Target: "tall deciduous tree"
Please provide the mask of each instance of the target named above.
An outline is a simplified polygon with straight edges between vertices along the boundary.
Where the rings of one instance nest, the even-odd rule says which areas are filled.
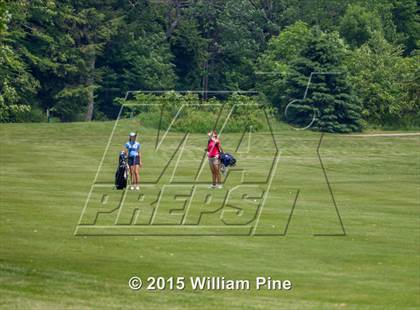
[[[350,5],[347,9],[345,14],[341,20],[339,28],[340,29],[340,33],[352,47],[359,47],[370,39],[375,32],[382,32],[382,28],[381,21],[379,17],[375,12],[369,11],[365,8],[357,5]]]
[[[257,75],[257,86],[258,90],[262,91],[275,106],[281,110],[285,108],[282,104],[286,99],[285,97],[286,83],[288,76],[291,72],[291,62],[299,57],[303,50],[308,44],[310,38],[314,35],[309,25],[301,21],[299,21],[287,27],[277,36],[272,37],[269,41],[267,49],[261,54],[256,65]]]
[[[396,47],[387,42],[381,35],[377,34],[361,47],[350,54],[347,60],[347,66],[350,71],[349,78],[363,104],[363,115],[370,123],[386,125],[399,124],[413,125],[420,126],[420,105],[418,100],[419,92],[418,88],[419,74],[418,66],[419,60],[419,56],[407,57],[402,57],[403,51],[401,47]]]

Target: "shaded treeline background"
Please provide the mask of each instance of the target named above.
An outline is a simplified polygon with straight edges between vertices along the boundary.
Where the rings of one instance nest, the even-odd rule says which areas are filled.
[[[276,110],[282,111],[291,100],[296,99],[292,122],[305,125],[314,108],[319,116],[316,129],[341,132],[357,131],[366,126],[399,127],[418,127],[420,123],[418,54],[419,34],[418,5],[416,0],[220,0],[30,0],[0,1],[0,122],[45,121],[47,108],[57,120],[65,121],[88,120],[103,120],[115,117],[118,107],[115,98],[123,96],[127,90],[159,90],[163,89],[186,90],[259,90]],[[311,72],[333,72],[341,74],[314,76],[306,99],[302,99]]]

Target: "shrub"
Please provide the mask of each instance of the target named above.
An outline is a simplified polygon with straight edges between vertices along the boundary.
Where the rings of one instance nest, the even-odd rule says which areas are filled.
[[[134,99],[127,101],[118,100],[117,102],[126,104],[127,109],[125,109],[123,117],[131,117],[134,115],[139,118],[141,124],[146,127],[155,128],[167,128],[172,124],[171,130],[181,132],[186,132],[205,133],[214,128],[220,130],[224,124],[228,114],[230,116],[223,129],[226,132],[242,132],[251,126],[253,130],[257,131],[262,129],[266,123],[262,106],[267,110],[268,106],[259,104],[257,98],[234,93],[225,100],[219,99],[213,97],[206,101],[201,101],[197,94],[188,93],[186,94],[181,94],[173,92],[170,92],[160,95],[140,93],[136,95]],[[270,109],[268,113],[272,113]]]

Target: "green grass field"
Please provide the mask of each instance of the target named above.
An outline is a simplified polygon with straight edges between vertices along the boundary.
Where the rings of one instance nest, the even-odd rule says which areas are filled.
[[[323,232],[332,234],[341,232],[316,152],[320,134],[313,132],[297,132],[282,124],[275,124],[274,132],[281,154],[268,199],[265,223],[268,230],[275,225],[285,226],[296,189],[300,193],[286,236],[75,236],[74,233],[111,131],[114,122],[60,124],[2,124],[0,152],[0,309],[295,309],[420,309],[420,243],[419,202],[420,136],[388,137],[354,137],[335,135],[325,135],[320,151],[347,235],[343,236],[313,236]],[[289,291],[254,290],[242,291],[193,291],[188,288],[182,291],[131,291],[126,283],[133,274],[145,278],[149,276],[222,276],[232,279],[253,279],[258,275],[291,280],[294,288]],[[112,183],[118,153],[132,124],[123,121],[116,131],[96,182]],[[261,169],[273,156],[265,140],[257,139],[250,154],[245,154],[238,166],[246,165],[252,178],[258,180],[265,177]],[[158,172],[156,161],[169,158],[167,152],[157,159],[154,155],[154,130],[142,129],[144,168],[141,175],[145,181],[152,180]],[[188,180],[191,167],[198,163],[206,137],[191,134],[192,149],[179,178]],[[237,134],[225,137],[224,143],[231,151]],[[205,183],[210,174],[207,165],[199,179]],[[234,173],[226,188],[232,188],[236,183]],[[177,134],[172,134],[168,141],[176,142]]]

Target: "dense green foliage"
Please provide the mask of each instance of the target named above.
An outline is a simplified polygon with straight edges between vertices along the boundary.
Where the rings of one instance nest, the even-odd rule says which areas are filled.
[[[63,121],[106,119],[115,117],[118,110],[115,98],[123,97],[127,90],[159,90],[163,89],[186,90],[258,90],[264,93],[274,106],[279,109],[279,116],[289,121],[284,115],[284,107],[293,99],[302,99],[302,88],[292,83],[300,62],[311,61],[311,45],[320,40],[341,55],[337,61],[326,55],[332,62],[317,68],[324,72],[333,66],[343,74],[339,79],[343,85],[339,97],[355,110],[361,109],[362,113],[351,121],[346,117],[337,116],[338,127],[317,126],[320,130],[340,131],[341,124],[349,130],[359,130],[361,123],[384,126],[418,126],[418,48],[420,31],[416,0],[363,1],[359,0],[214,0],[163,0],[159,1],[143,0],[25,0],[7,1],[1,0],[0,5],[0,122],[33,121],[45,121],[47,112]],[[336,105],[329,105],[328,116],[341,114]],[[302,82],[309,79],[310,71],[300,72]],[[314,97],[308,96],[308,104],[313,105]],[[325,90],[326,94],[333,91],[330,84]]]
[[[205,101],[200,99],[197,93],[191,93],[181,94],[173,92],[168,92],[161,95],[140,93],[136,94],[133,99],[127,100],[119,100],[124,106],[121,117],[138,118],[141,125],[150,128],[158,128],[162,130],[169,128],[173,131],[202,133],[206,133],[213,129],[219,129],[223,128],[223,132],[242,132],[245,130],[259,131],[261,129],[267,129],[267,117],[272,115],[272,108],[263,102],[259,96],[246,96],[242,94],[234,93],[224,100],[212,97]]]
[[[339,29],[341,34],[347,41],[352,47],[358,47],[367,42],[375,32],[379,32],[382,31],[381,23],[378,15],[373,12],[369,11],[367,8],[356,5],[352,6],[349,6],[345,14],[341,20]]]
[[[402,51],[401,47],[391,45],[379,34],[377,34],[359,48],[350,53],[347,62],[350,74],[350,80],[359,98],[363,98],[363,114],[365,119],[375,124],[382,124],[386,125],[399,124],[420,124],[419,85],[419,67],[420,59],[419,55],[411,57],[401,57]]]

